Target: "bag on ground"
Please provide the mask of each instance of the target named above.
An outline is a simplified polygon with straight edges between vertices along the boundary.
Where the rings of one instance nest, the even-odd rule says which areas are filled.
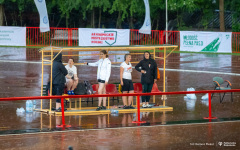
[[[75,96],[76,95],[83,95],[87,94],[87,91],[84,83],[78,83],[77,87],[74,89]]]
[[[90,95],[93,94],[93,90],[92,86],[89,81],[84,81],[84,82],[86,89],[86,94]]]
[[[197,98],[195,94],[186,94],[187,98],[190,99],[196,99]],[[188,88],[187,91],[195,91],[195,89],[193,88]]]

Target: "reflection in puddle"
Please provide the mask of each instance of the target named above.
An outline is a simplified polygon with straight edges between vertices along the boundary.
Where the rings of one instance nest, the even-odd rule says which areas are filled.
[[[32,111],[34,112],[16,112],[17,117],[21,118],[22,121],[26,121],[28,123],[34,122],[33,121],[38,119],[40,117],[40,113],[38,112]]]
[[[209,105],[208,99],[203,99],[205,100],[201,100],[201,103],[208,107]]]
[[[194,111],[195,109],[196,99],[190,99],[184,98],[185,103],[186,101],[186,106],[188,111]]]

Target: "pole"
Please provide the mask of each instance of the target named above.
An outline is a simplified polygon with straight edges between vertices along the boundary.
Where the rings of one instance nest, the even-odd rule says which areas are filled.
[[[166,46],[164,49],[164,64],[163,77],[163,92],[165,92],[165,81],[166,83],[165,78],[166,78],[165,75],[165,71],[166,67],[165,69],[166,63]],[[165,101],[166,95],[162,95],[163,105],[164,107],[165,105]]]
[[[132,123],[146,123],[146,121],[141,121],[140,114],[140,97],[138,94],[137,99],[137,111],[138,115],[137,113],[138,117],[138,120],[136,121],[132,121]]]
[[[44,68],[44,60],[43,62],[44,56],[43,51],[45,50],[42,50],[42,71],[41,84],[41,96],[43,96],[43,82]],[[42,106],[43,102],[41,98],[41,112],[42,110]],[[48,95],[47,92],[46,94]]]
[[[168,22],[167,24],[168,20],[168,12],[167,8],[168,4],[167,6],[167,0],[166,1],[166,35],[165,33],[166,37],[166,45],[168,42]]]
[[[209,107],[209,117],[204,117],[204,119],[217,119],[217,117],[212,117],[211,110],[211,93],[208,93]]]
[[[62,116],[62,126],[65,126],[65,122],[64,109],[64,98],[61,98],[61,102]]]
[[[51,47],[51,70],[50,83],[50,96],[52,96],[52,87],[53,89],[52,84],[53,83],[52,76],[53,62],[53,47]],[[50,99],[50,105],[49,103],[50,107],[50,112],[51,114],[52,104],[52,99]]]

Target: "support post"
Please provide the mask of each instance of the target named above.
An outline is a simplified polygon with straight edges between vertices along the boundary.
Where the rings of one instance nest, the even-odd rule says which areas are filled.
[[[62,125],[65,126],[65,122],[64,109],[64,98],[61,98],[61,102],[62,116]]]
[[[81,98],[79,98],[79,108],[81,111]]]
[[[52,96],[52,87],[53,89],[52,84],[53,83],[52,76],[53,62],[53,47],[51,47],[51,74],[50,79],[51,77],[50,82],[50,96]],[[51,114],[52,104],[52,99],[50,99],[50,112]]]
[[[137,110],[138,120],[136,121],[132,121],[132,123],[146,123],[146,121],[141,121],[140,114],[140,97],[138,94],[137,99]]]
[[[204,117],[204,119],[217,119],[217,117],[212,117],[211,110],[211,93],[208,93],[208,97],[209,105],[209,117]]]
[[[166,62],[166,47],[164,47],[164,64],[163,77],[163,81],[164,79],[163,84],[163,92],[165,92],[165,81],[166,83],[165,79],[166,77],[165,76]],[[163,102],[163,106],[165,106],[165,101],[166,95],[162,95]]]
[[[41,84],[41,96],[43,96],[43,76],[44,72],[43,74],[44,70],[44,65],[43,58],[44,60],[43,49],[42,52],[42,71]],[[42,110],[42,98],[41,100],[41,112]],[[47,93],[46,92],[46,94],[47,94]]]

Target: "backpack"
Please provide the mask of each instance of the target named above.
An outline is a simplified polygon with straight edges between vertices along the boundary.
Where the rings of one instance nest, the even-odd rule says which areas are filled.
[[[75,96],[76,95],[83,95],[87,94],[87,90],[84,83],[78,83],[77,87],[74,89]]]
[[[86,93],[89,95],[93,94],[93,90],[92,86],[89,81],[84,81],[85,86],[87,91]]]

